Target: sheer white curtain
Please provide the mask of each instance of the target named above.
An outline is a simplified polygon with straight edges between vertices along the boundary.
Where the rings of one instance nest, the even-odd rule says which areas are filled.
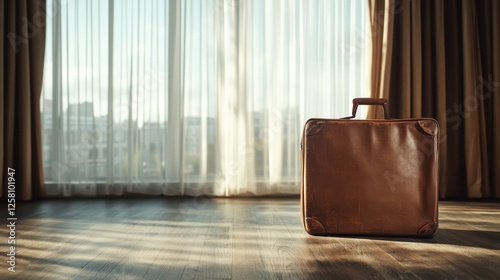
[[[133,193],[176,195],[216,195],[221,196],[299,193],[299,150],[302,126],[309,117],[342,117],[350,115],[352,98],[368,95],[367,70],[369,36],[366,1],[296,0],[181,0],[103,1],[99,0],[73,1],[48,0],[49,9],[42,109],[43,113],[44,159],[47,188],[50,195],[99,195]]]

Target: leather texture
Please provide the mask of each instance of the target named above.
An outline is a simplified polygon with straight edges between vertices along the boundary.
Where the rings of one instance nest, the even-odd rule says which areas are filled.
[[[347,119],[311,119],[306,122],[303,132],[301,147],[301,208],[302,220],[306,231],[313,235],[375,235],[433,237],[438,227],[438,141],[439,129],[437,121],[433,119],[412,119],[351,120]]]

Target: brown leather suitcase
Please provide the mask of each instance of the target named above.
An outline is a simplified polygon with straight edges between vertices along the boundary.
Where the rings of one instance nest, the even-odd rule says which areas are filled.
[[[413,119],[389,119],[386,99],[358,98],[353,100],[353,116],[342,119],[309,119],[304,126],[301,147],[301,207],[302,221],[306,231],[313,235],[374,235],[432,237],[438,228],[438,140],[439,128],[436,120],[427,118]],[[355,117],[357,106],[362,105],[383,105],[385,119],[367,120],[351,120]]]

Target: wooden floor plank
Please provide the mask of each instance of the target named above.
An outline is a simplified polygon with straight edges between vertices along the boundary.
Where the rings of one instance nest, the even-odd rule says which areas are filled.
[[[127,198],[53,200],[19,203],[16,231],[16,273],[8,273],[4,255],[4,267],[0,272],[0,279],[322,279],[330,278],[341,279],[497,279],[500,274],[500,202],[440,202],[440,228],[434,239],[378,237],[319,237],[306,234],[301,223],[298,197],[280,198],[201,198],[157,197],[133,199]],[[7,228],[3,225],[0,230],[0,252],[7,252]],[[0,220],[6,221],[5,211],[0,211]]]

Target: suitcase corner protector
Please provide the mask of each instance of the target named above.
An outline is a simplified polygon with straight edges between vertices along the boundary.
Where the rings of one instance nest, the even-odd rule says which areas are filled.
[[[321,222],[319,222],[316,218],[310,217],[306,217],[305,220],[305,228],[307,232],[308,233],[312,235],[326,235],[326,231],[324,227]]]
[[[418,121],[418,124],[421,130],[427,134],[432,136],[436,136],[437,135],[439,131],[439,127],[437,121],[436,121],[432,119],[425,119],[427,120],[422,120]]]
[[[429,222],[420,227],[417,233],[417,236],[420,237],[432,237],[434,236],[436,232],[438,227],[437,222]]]
[[[305,129],[305,135],[307,136],[311,136],[320,133],[323,129],[325,124],[325,120],[311,119],[307,121]]]

